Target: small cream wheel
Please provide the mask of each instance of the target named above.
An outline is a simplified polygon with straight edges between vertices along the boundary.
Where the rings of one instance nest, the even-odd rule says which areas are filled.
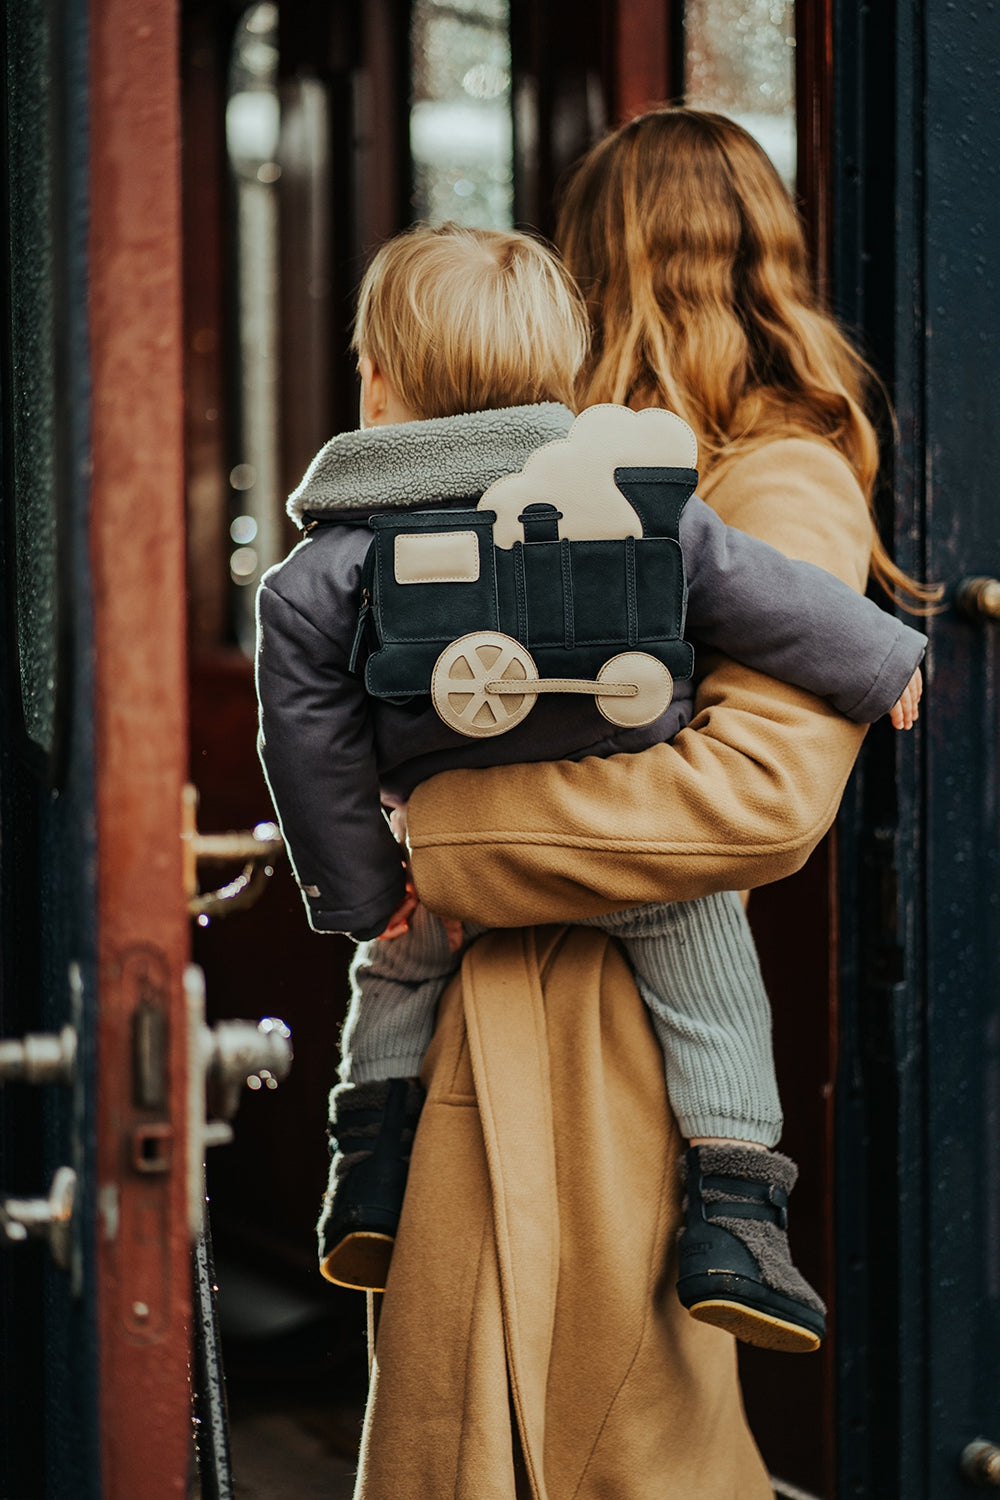
[[[629,652],[617,655],[602,666],[597,675],[597,683],[617,686],[630,685],[637,689],[631,696],[602,695],[598,685],[595,695],[596,706],[609,722],[621,727],[639,727],[652,723],[663,714],[672,700],[674,685],[672,675],[665,665],[647,653]]]
[[[468,634],[451,643],[438,657],[432,673],[431,694],[435,709],[445,724],[468,737],[490,737],[504,733],[523,720],[535,704],[537,692],[517,692],[517,684],[530,678],[537,681],[537,671],[530,653],[515,640],[501,633],[488,631]],[[495,683],[510,681],[511,692],[498,691]]]

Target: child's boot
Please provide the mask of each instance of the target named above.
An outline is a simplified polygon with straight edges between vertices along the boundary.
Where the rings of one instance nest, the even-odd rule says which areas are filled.
[[[817,1349],[826,1332],[825,1305],[792,1263],[787,1236],[787,1197],[798,1176],[796,1165],[787,1157],[776,1152],[735,1145],[689,1147],[681,1164],[687,1190],[684,1225],[678,1244],[679,1268],[677,1291],[682,1304],[699,1320],[718,1326],[744,1342],[787,1352],[808,1352]]]
[[[317,1227],[321,1273],[333,1283],[359,1289],[384,1290],[406,1186],[412,1143],[425,1093],[416,1079],[392,1079],[387,1081],[338,1085],[331,1093],[330,1137],[333,1156],[323,1210]]]

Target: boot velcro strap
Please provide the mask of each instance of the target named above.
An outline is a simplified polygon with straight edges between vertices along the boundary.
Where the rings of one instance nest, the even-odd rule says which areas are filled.
[[[379,1121],[368,1125],[358,1125],[353,1122],[346,1126],[332,1126],[329,1131],[331,1147],[343,1153],[362,1152],[368,1155],[374,1149],[383,1132],[383,1122]],[[403,1147],[412,1143],[415,1133],[414,1126],[404,1124],[398,1132],[398,1140]]]
[[[782,1229],[787,1228],[787,1192],[781,1186],[740,1178],[717,1176],[705,1176],[701,1183],[701,1192],[724,1195],[725,1202],[705,1203],[706,1218],[730,1217],[774,1222]]]
[[[726,1218],[763,1221],[775,1223],[782,1230],[787,1229],[787,1211],[785,1207],[758,1202],[750,1202],[735,1200],[728,1200],[721,1202],[704,1203],[705,1218],[710,1221]]]
[[[776,1185],[744,1178],[710,1175],[706,1175],[701,1178],[700,1189],[733,1196],[740,1199],[763,1203],[776,1207],[787,1208],[787,1194],[784,1188]]]

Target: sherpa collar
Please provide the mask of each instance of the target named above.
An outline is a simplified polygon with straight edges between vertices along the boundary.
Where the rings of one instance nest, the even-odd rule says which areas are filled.
[[[346,513],[405,508],[441,500],[459,499],[480,495],[492,482],[523,467],[530,454],[543,444],[565,436],[573,420],[572,413],[559,403],[542,403],[346,432],[332,439],[316,455],[300,484],[287,501],[288,514],[301,527],[305,516],[335,511],[346,517]]]

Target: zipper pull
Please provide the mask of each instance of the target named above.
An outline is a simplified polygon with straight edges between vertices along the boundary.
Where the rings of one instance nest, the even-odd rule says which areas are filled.
[[[355,672],[358,659],[360,655],[365,628],[371,608],[371,601],[370,590],[364,586],[361,591],[361,603],[349,658],[349,671]]]

